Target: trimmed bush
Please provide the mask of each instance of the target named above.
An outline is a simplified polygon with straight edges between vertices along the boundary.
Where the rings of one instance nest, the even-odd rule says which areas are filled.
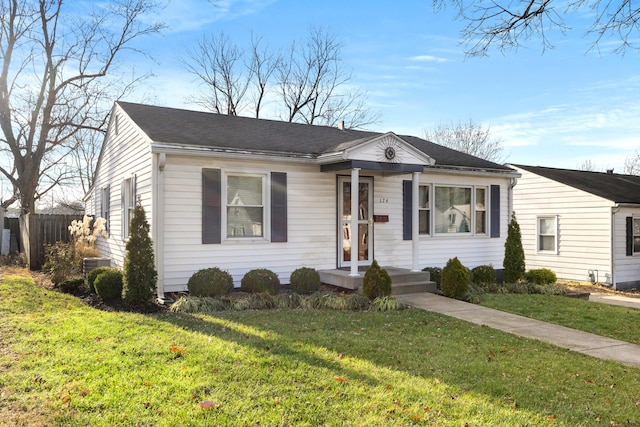
[[[438,267],[426,267],[421,270],[424,271],[428,271],[430,274],[430,279],[431,281],[436,283],[438,290],[440,287],[441,275],[442,269]]]
[[[96,292],[94,284],[95,284],[95,280],[97,276],[106,271],[113,270],[115,269],[112,267],[105,266],[101,266],[94,269],[88,272],[86,277],[88,286],[92,292]]]
[[[304,294],[307,293],[312,293],[318,291],[320,284],[320,275],[315,269],[306,267],[296,269],[291,275],[290,280],[290,286],[293,291]]]
[[[279,291],[280,283],[278,276],[270,270],[266,269],[254,269],[245,274],[241,281],[241,290],[250,293],[268,293],[275,296]]]
[[[442,271],[441,280],[441,292],[447,297],[460,299],[466,294],[469,288],[470,280],[470,273],[468,269],[464,267],[457,257],[453,257],[455,258],[449,259]]]
[[[552,270],[542,268],[544,269],[533,269],[528,271],[525,275],[525,280],[530,283],[537,285],[544,285],[555,284],[557,280],[556,274]]]
[[[496,272],[492,265],[479,265],[481,266],[474,267],[471,271],[471,282],[480,285],[487,285],[491,284],[496,283]]]
[[[72,294],[78,291],[84,283],[84,278],[74,278],[72,279],[66,280],[58,284],[58,288],[64,293]]]
[[[362,292],[365,295],[371,300],[373,300],[378,297],[387,296],[391,295],[391,287],[392,281],[387,271],[379,266],[376,260],[373,260],[372,264],[367,270],[363,279]]]
[[[111,300],[121,298],[123,289],[123,275],[121,271],[116,269],[110,269],[99,274],[94,281],[94,286],[97,294],[104,300]]]
[[[197,297],[215,297],[224,296],[230,294],[233,289],[233,277],[226,271],[224,271],[217,267],[198,270],[191,276],[187,284],[190,295]]]

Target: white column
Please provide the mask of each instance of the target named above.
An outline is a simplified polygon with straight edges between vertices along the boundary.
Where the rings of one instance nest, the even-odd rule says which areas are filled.
[[[413,172],[412,177],[412,253],[412,271],[420,271],[419,264],[419,184],[420,172]]]
[[[359,211],[359,168],[353,168],[351,171],[351,220],[350,227],[351,245],[350,272],[350,276],[359,276],[358,267],[359,245],[359,231],[358,227]]]

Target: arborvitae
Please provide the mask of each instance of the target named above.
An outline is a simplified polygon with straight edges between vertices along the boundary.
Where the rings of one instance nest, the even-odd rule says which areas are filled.
[[[503,281],[507,283],[515,283],[525,275],[525,259],[521,236],[521,231],[514,212],[508,227],[508,232],[505,244],[505,254],[503,264],[504,270]]]
[[[131,305],[143,304],[149,301],[155,293],[157,281],[157,272],[155,268],[153,245],[150,235],[150,227],[146,219],[146,215],[139,199],[134,210],[130,225],[130,235],[126,245],[126,256],[123,268],[124,272],[123,289],[122,295],[124,300]]]

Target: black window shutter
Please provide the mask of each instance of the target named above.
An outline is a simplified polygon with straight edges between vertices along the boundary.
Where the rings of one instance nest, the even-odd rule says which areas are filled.
[[[287,174],[283,172],[271,172],[271,242],[287,242]]]
[[[202,244],[217,244],[221,243],[222,230],[221,229],[222,193],[221,182],[221,169],[202,169]]]
[[[403,240],[412,240],[412,180],[403,180]]]
[[[491,185],[490,192],[490,200],[491,204],[490,211],[491,218],[490,223],[490,238],[499,238],[500,236],[500,185]]]
[[[633,233],[633,217],[629,216],[630,217],[626,217],[626,255],[629,256],[633,256],[633,246],[634,242]]]

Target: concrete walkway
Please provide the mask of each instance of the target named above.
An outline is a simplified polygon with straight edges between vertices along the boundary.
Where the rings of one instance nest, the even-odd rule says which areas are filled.
[[[640,367],[640,345],[633,344],[589,333],[496,310],[430,293],[417,293],[413,294],[398,295],[397,298],[410,306],[442,314],[464,320],[479,325],[483,325],[520,336],[535,339],[598,358],[613,360],[629,366]]]

